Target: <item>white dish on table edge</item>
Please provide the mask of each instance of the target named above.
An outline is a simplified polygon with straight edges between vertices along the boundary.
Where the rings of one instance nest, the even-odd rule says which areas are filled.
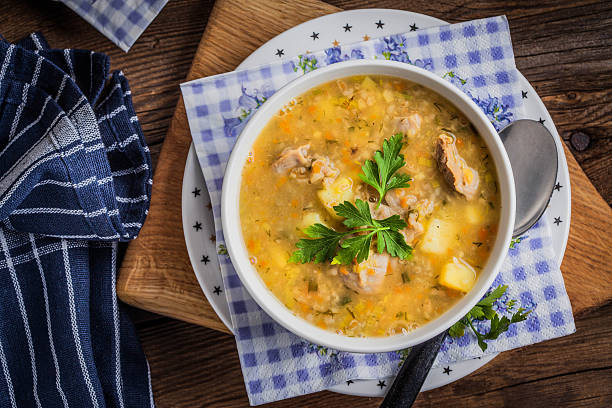
[[[340,12],[316,18],[283,32],[260,47],[236,68],[243,69],[267,63],[273,58],[281,58],[275,55],[279,49],[283,51],[282,58],[290,58],[308,50],[313,51],[331,46],[333,41],[345,44],[360,41],[365,34],[373,38],[408,31],[413,27],[424,28],[448,24],[444,21],[425,15],[399,10],[377,9],[367,9]],[[206,206],[210,203],[203,176],[192,144],[185,166],[182,194],[182,219],[187,248],[194,271],[202,290],[213,308],[225,325],[232,330],[228,304],[223,292],[223,285],[217,257],[217,249],[214,242],[214,226],[211,210]],[[569,172],[562,142],[545,106],[533,88],[524,77],[520,74],[521,88],[525,95],[524,106],[528,118],[542,121],[555,137],[557,146],[559,167],[556,187],[544,216],[555,229],[552,238],[557,261],[560,266],[564,254],[569,232],[571,203]],[[474,359],[456,362],[430,371],[422,390],[428,390],[442,386],[468,375],[494,358],[498,354],[487,354]],[[330,388],[332,391],[370,397],[383,396],[392,378],[347,381]],[[376,29],[378,20],[385,23],[382,29]],[[316,41],[309,36],[315,32],[319,34]],[[351,29],[346,31],[346,25]]]

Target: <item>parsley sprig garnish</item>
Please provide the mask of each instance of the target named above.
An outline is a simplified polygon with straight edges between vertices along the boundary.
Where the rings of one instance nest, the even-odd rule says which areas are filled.
[[[505,316],[501,317],[493,308],[493,304],[504,295],[508,287],[507,285],[500,285],[492,291],[484,298],[476,304],[466,316],[449,328],[449,336],[457,338],[463,336],[466,328],[470,328],[474,333],[478,340],[478,344],[484,352],[487,348],[486,340],[496,340],[502,333],[506,332],[511,324],[520,322],[526,320],[531,310],[526,311],[522,306],[509,318]],[[482,334],[474,326],[474,321],[484,321],[490,319],[491,325],[489,332]],[[511,299],[507,304],[508,311],[512,311],[516,301]]]
[[[403,156],[400,152],[403,145],[403,134],[398,133],[383,142],[383,151],[377,150],[374,155],[374,160],[368,160],[363,164],[360,176],[361,180],[375,188],[379,194],[377,208],[379,207],[387,192],[392,189],[409,187],[410,176],[403,174],[396,174],[397,171],[406,164]]]
[[[397,214],[382,220],[373,219],[367,202],[357,199],[354,205],[348,200],[334,207],[337,215],[344,218],[343,224],[347,227],[348,231],[336,231],[322,224],[317,223],[305,229],[305,233],[310,239],[300,239],[296,245],[299,249],[293,253],[289,261],[296,263],[304,263],[314,261],[320,263],[329,261],[333,264],[351,264],[355,259],[358,264],[368,259],[372,239],[376,238],[377,250],[380,254],[386,250],[390,255],[404,259],[409,259],[412,253],[412,248],[405,241],[404,237],[399,231],[407,226],[404,220]]]

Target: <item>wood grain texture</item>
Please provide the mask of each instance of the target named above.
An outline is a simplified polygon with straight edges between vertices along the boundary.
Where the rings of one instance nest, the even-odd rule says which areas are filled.
[[[575,131],[583,131],[592,139],[588,149],[574,154],[606,201],[612,203],[611,105],[612,81],[612,3],[603,1],[470,1],[448,0],[439,3],[426,0],[397,1],[377,0],[359,1],[329,0],[333,5],[344,8],[382,7],[407,9],[455,22],[505,13],[509,19],[518,67],[542,96],[562,136],[567,141]],[[212,0],[171,0],[127,55],[75,14],[58,2],[31,0],[2,0],[0,4],[0,33],[9,40],[15,40],[36,30],[42,31],[54,46],[93,49],[111,54],[113,68],[123,70],[130,80],[138,114],[156,164],[179,96],[178,84],[186,78],[213,4]],[[476,406],[575,407],[612,407],[612,352],[609,348],[612,323],[612,305],[576,316],[577,334],[502,354],[476,373],[440,389],[422,394],[417,401],[417,407]],[[233,338],[227,334],[134,309],[132,313],[151,367],[155,399],[159,408],[214,407],[244,407],[247,401]],[[603,252],[610,261],[610,213],[605,211],[583,222],[595,228],[576,230],[576,212],[587,213],[589,201],[600,200],[592,187],[579,195],[575,187],[572,192],[574,218],[566,258],[579,269],[588,271],[572,282],[563,264],[568,287],[597,284],[610,289],[610,265],[598,266],[597,258]],[[282,407],[377,407],[380,400],[323,392],[270,405]],[[253,15],[242,21],[232,18],[233,32],[252,35],[268,34],[257,37],[262,41],[274,35],[274,27],[287,28],[294,17],[289,8],[283,8],[283,19],[266,16],[264,29]],[[179,191],[184,158],[173,157],[175,177],[169,178]],[[601,239],[598,255],[580,241]],[[173,257],[187,259],[184,250],[163,252],[171,264]],[[168,284],[166,277],[157,278],[151,268],[150,277],[158,284]],[[188,294],[205,306],[203,295],[194,290]],[[180,298],[184,289],[177,286],[174,294]],[[578,169],[577,163],[570,160],[573,175]],[[163,249],[164,242],[158,241],[153,250]],[[324,12],[333,8],[321,5],[317,11]],[[574,307],[581,298],[571,294]],[[241,59],[237,57],[227,69],[233,68]],[[308,7],[308,3],[300,4],[300,11]],[[227,46],[226,42],[218,40],[217,45]],[[180,200],[178,195],[164,200]],[[601,283],[599,275],[609,277]],[[183,269],[177,272],[192,277]],[[271,7],[280,8],[275,0]],[[147,258],[139,260],[147,266]]]
[[[0,34],[10,41],[17,40],[34,31],[41,31],[52,47],[90,49],[108,54],[111,58],[111,69],[121,69],[129,79],[135,107],[148,144],[152,147],[163,141],[179,95],[178,83],[183,81],[190,67],[214,0],[171,0],[127,54],[103,36],[82,18],[59,2],[32,0],[2,0],[0,4]]]
[[[227,331],[201,293],[189,262],[183,238],[180,205],[182,171],[177,171],[178,163],[184,163],[191,140],[183,102],[179,100],[154,176],[153,195],[149,216],[139,238],[130,244],[123,262],[118,285],[118,292],[122,300],[134,306],[201,325]],[[273,1],[261,4],[239,0],[220,0],[213,9],[205,33],[196,53],[188,79],[203,77],[231,70],[263,42],[290,27],[319,15],[335,11],[333,7],[314,0],[289,8],[286,1]],[[597,193],[571,154],[567,152],[568,161],[571,166],[572,188],[577,209],[573,214],[571,240],[562,267],[575,313],[598,306],[612,297],[612,274],[608,262],[612,236],[603,232],[611,230],[612,210]],[[585,275],[587,265],[599,273]],[[245,25],[223,24],[238,19]],[[243,26],[252,27],[248,33],[243,30]],[[233,39],[229,44],[227,38]]]

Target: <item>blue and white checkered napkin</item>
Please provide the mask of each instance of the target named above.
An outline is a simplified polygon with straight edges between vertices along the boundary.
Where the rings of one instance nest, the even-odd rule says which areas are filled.
[[[182,91],[192,136],[211,197],[218,244],[224,244],[220,216],[220,196],[225,166],[237,136],[255,110],[280,87],[314,69],[344,60],[368,58],[387,59],[413,64],[446,78],[467,93],[486,113],[497,128],[522,116],[520,91],[507,21],[504,16],[427,29],[324,50],[252,69],[227,73],[182,84]],[[399,353],[357,354],[324,350],[297,337],[277,324],[259,308],[243,287],[227,256],[221,254],[220,263],[247,390],[251,404],[258,404],[321,390],[348,379],[363,378],[379,378],[394,374],[398,367]],[[566,293],[562,276],[553,253],[550,227],[542,220],[510,251],[494,284],[508,284],[508,297],[518,299],[523,306],[535,309],[526,322],[517,324],[497,340],[490,342],[487,353],[493,353],[572,333],[575,329],[570,303]],[[438,357],[436,365],[483,355],[474,336],[467,334],[461,338],[447,341]],[[496,305],[503,313],[506,306],[503,300]]]
[[[127,52],[162,9],[169,0],[60,0],[123,50]]]

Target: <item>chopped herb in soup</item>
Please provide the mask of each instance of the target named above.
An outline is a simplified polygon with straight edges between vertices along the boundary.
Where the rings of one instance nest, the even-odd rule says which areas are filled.
[[[276,115],[258,137],[243,171],[240,201],[240,214],[244,237],[251,261],[270,290],[294,313],[319,327],[349,336],[388,336],[412,330],[442,314],[471,289],[487,260],[495,239],[499,217],[500,203],[494,166],[485,144],[465,117],[445,99],[432,91],[403,79],[381,76],[355,76],[320,85],[303,94]]]

